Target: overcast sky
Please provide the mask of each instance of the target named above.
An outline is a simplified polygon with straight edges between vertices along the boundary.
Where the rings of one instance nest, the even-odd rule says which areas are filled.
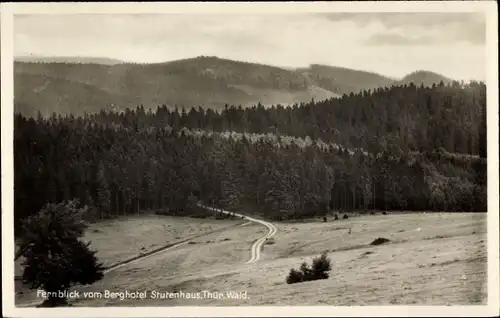
[[[329,13],[325,14],[295,14],[235,15],[193,14],[125,15],[84,15],[16,16],[14,22],[14,47],[16,56],[38,55],[47,56],[81,56],[106,57],[137,62],[160,62],[204,55],[213,55],[221,57],[291,67],[306,66],[312,63],[346,67],[377,72],[388,76],[401,77],[415,70],[430,70],[455,79],[470,79],[485,80],[485,16],[479,13]]]

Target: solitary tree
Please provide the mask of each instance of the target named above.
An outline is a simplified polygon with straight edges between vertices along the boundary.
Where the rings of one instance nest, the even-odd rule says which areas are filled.
[[[38,213],[27,218],[22,225],[22,233],[19,251],[16,255],[16,259],[22,256],[24,260],[23,264],[24,270],[22,277],[24,283],[29,284],[31,289],[41,288],[47,292],[47,298],[41,306],[50,307],[66,304],[67,300],[65,293],[70,286],[75,283],[85,284],[91,284],[103,278],[103,268],[95,256],[96,252],[89,249],[90,243],[86,243],[79,240],[82,236],[86,227],[82,219],[82,215],[86,210],[77,208],[78,201],[72,201],[56,204],[48,204]]]

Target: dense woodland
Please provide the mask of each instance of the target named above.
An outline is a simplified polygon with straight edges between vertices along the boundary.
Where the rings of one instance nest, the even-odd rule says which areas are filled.
[[[265,217],[276,219],[294,219],[325,215],[333,210],[363,210],[372,209],[395,210],[486,211],[486,87],[483,83],[454,84],[429,87],[399,86],[347,95],[341,98],[303,104],[288,108],[280,107],[265,108],[260,105],[247,109],[231,106],[220,112],[198,108],[175,110],[160,106],[156,112],[145,111],[143,107],[123,112],[102,112],[79,117],[54,115],[49,118],[27,118],[17,113],[15,120],[14,150],[15,170],[15,219],[18,225],[20,220],[40,210],[44,204],[77,198],[81,204],[91,207],[86,218],[95,220],[147,210],[169,209],[175,213],[189,213],[198,200],[217,206],[234,209],[245,207],[246,211],[257,211]],[[246,134],[212,133],[225,131],[240,132]]]
[[[440,84],[429,87],[411,85],[397,86],[352,94],[317,102],[313,101],[291,107],[275,106],[267,108],[260,104],[250,108],[227,106],[224,111],[218,112],[200,107],[195,108],[170,110],[165,106],[158,107],[157,112],[147,111],[141,106],[135,112],[111,113],[103,111],[99,114],[90,117],[103,124],[111,124],[138,129],[168,126],[178,129],[182,127],[195,128],[210,131],[231,131],[255,133],[274,133],[298,137],[308,136],[312,139],[332,143],[337,143],[349,148],[361,148],[369,152],[374,153],[387,149],[392,153],[421,152],[442,148],[449,152],[476,155],[486,151],[486,85],[479,83],[464,85],[455,82],[449,85]]]

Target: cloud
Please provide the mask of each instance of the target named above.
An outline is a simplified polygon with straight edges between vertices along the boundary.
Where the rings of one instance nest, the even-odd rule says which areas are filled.
[[[376,45],[374,46],[381,45],[426,45],[433,44],[437,42],[437,38],[430,36],[416,36],[412,37],[406,36],[399,34],[375,34],[368,39],[365,43],[369,45]]]
[[[349,21],[363,28],[367,28],[374,24],[378,24],[384,26],[385,32],[373,35],[373,38],[368,40],[368,44],[373,45],[379,44],[404,45],[409,45],[413,44],[417,45],[441,42],[451,43],[456,42],[466,42],[478,45],[484,45],[486,42],[486,16],[482,13],[471,13],[455,12],[453,13],[337,13],[319,14],[325,19],[335,23],[342,21]],[[392,34],[393,30],[404,34]],[[419,35],[414,33],[428,33],[425,35]]]
[[[390,76],[401,77],[417,69],[424,69],[437,72],[452,78],[464,79],[471,78],[482,79],[484,72],[484,26],[481,22],[481,16],[462,16],[474,21],[462,26],[455,15],[441,14],[441,21],[435,14],[366,14],[350,13],[346,14],[263,14],[259,15],[199,14],[97,15],[37,15],[21,17],[14,18],[15,37],[14,47],[16,56],[29,55],[56,56],[105,57],[137,62],[161,62],[203,55],[214,55],[227,58],[287,67],[301,67],[314,63],[368,70]]]

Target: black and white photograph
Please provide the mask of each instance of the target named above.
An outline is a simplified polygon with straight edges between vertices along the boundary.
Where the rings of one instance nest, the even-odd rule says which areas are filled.
[[[454,316],[471,312],[498,315],[498,101],[497,4],[492,1],[429,2],[359,3],[176,3],[14,4],[2,3],[2,189],[3,303],[5,316],[44,317],[81,317],[145,315],[152,307],[161,316],[237,317],[280,314],[280,307],[288,308],[286,315],[339,315],[332,309],[358,307],[357,315],[374,315],[372,306],[411,308],[397,313],[404,316],[417,314],[420,307],[454,310]],[[379,316],[393,312],[380,309]]]

